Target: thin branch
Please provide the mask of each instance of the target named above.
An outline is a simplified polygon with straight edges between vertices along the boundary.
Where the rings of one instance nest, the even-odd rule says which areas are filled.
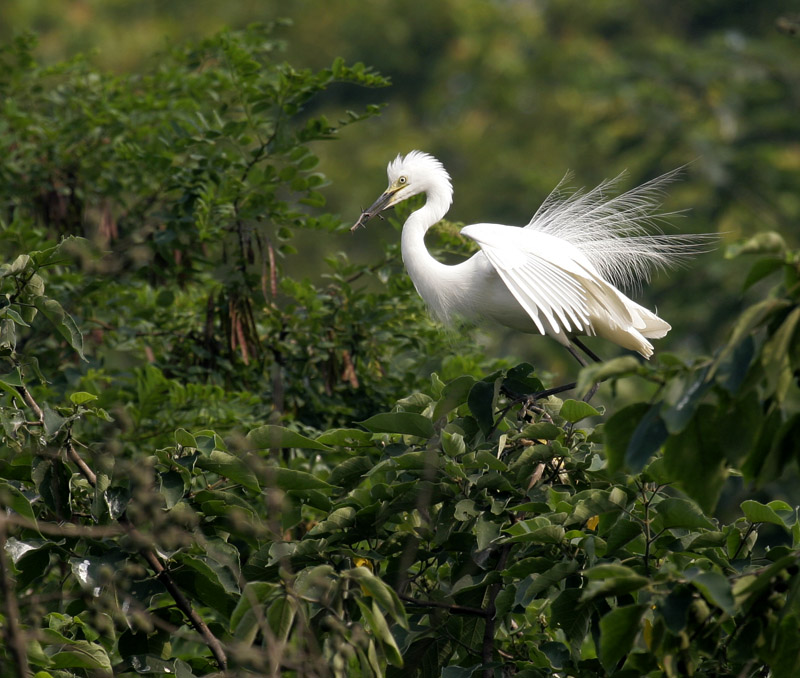
[[[486,617],[488,612],[487,610],[480,608],[476,608],[438,601],[428,600],[421,600],[409,595],[403,593],[397,592],[398,597],[405,602],[416,606],[441,609],[445,610],[453,614],[471,616]]]

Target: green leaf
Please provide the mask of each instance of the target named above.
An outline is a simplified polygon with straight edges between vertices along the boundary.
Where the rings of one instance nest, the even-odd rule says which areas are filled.
[[[204,470],[218,474],[240,484],[246,488],[257,492],[261,490],[260,484],[252,470],[241,460],[234,456],[225,452],[218,450],[213,450],[208,457],[202,455],[198,455],[195,462],[196,466]]]
[[[565,588],[551,604],[551,621],[555,626],[560,627],[571,641],[581,641],[588,631],[592,612],[592,606],[580,604],[580,599],[583,592],[578,588]]]
[[[625,454],[625,465],[634,472],[638,472],[642,470],[653,455],[657,453],[668,437],[666,426],[660,416],[660,405],[656,403],[642,417],[630,437]]]
[[[740,506],[745,517],[752,523],[769,523],[785,527],[785,523],[771,507],[754,500],[745,500]]]
[[[687,529],[714,529],[714,524],[701,512],[699,508],[687,500],[676,497],[668,497],[655,506],[654,510],[660,519],[658,529],[682,528]]]
[[[433,424],[430,419],[420,414],[412,412],[393,412],[378,414],[358,423],[368,430],[377,433],[390,433],[412,435],[424,438],[431,438],[434,434]]]
[[[68,313],[66,313],[60,303],[53,299],[42,296],[35,296],[33,300],[34,305],[56,328],[62,336],[84,361],[87,360],[83,351],[83,337],[73,319]]]
[[[765,343],[762,350],[762,361],[769,391],[774,393],[779,404],[785,399],[788,391],[794,380],[794,369],[792,363],[792,353],[791,348],[800,318],[800,305],[791,311],[771,337]]]
[[[638,373],[644,369],[641,365],[639,359],[632,356],[623,356],[607,361],[593,364],[583,368],[580,372],[576,387],[576,392],[583,393],[587,391],[593,384],[610,379]]]
[[[84,391],[76,392],[70,395],[70,400],[73,404],[78,405],[82,405],[88,402],[91,402],[98,399],[98,396]]]
[[[42,407],[44,428],[46,435],[51,438],[55,436],[60,430],[69,420],[69,419],[62,416],[54,410],[45,402]]]
[[[267,477],[274,482],[275,486],[285,491],[294,490],[329,489],[332,485],[307,472],[292,469],[282,468],[274,468],[269,471]]]
[[[360,598],[356,598],[356,602],[361,611],[367,626],[381,643],[387,659],[393,665],[399,667],[403,667],[403,661],[401,653],[384,617],[382,612],[373,599],[371,607],[367,603]]]
[[[728,474],[726,461],[724,457],[725,451],[719,443],[720,434],[716,408],[709,403],[699,406],[694,416],[684,430],[668,439],[664,447],[663,457],[665,470],[671,479],[707,512],[711,512],[715,507]]]
[[[327,445],[280,426],[270,425],[265,425],[250,431],[247,435],[247,439],[254,449],[270,449],[293,448],[308,449],[324,451],[331,451],[331,448]]]
[[[267,620],[278,641],[284,642],[288,639],[297,611],[297,604],[295,599],[283,596],[272,602],[267,613]]]
[[[709,602],[720,607],[723,611],[732,616],[736,613],[736,607],[731,588],[731,583],[726,577],[717,572],[712,571],[708,571],[689,578]]]
[[[180,446],[186,448],[197,448],[198,444],[194,436],[185,429],[183,427],[176,430],[174,435],[176,443]]]
[[[446,384],[443,389],[440,397],[434,409],[432,420],[437,421],[443,416],[466,402],[472,388],[476,382],[475,378],[469,375],[463,375]]]
[[[366,567],[360,566],[344,572],[344,576],[357,581],[368,595],[372,596],[382,609],[389,613],[396,622],[408,630],[408,621],[404,607],[396,592]]]
[[[29,520],[35,526],[36,522],[36,518],[29,499],[15,487],[0,479],[0,506],[10,508],[21,516]]]
[[[629,605],[613,609],[600,619],[600,632],[599,657],[604,668],[609,673],[613,672],[619,662],[631,649],[641,627],[640,622],[646,607],[642,605]]]
[[[605,447],[605,453],[608,459],[609,471],[617,471],[624,467],[630,441],[642,418],[652,409],[648,403],[635,403],[620,410],[611,416],[605,424],[603,428]]]
[[[470,411],[474,417],[483,433],[487,435],[494,425],[494,403],[497,391],[497,386],[495,382],[478,381],[472,387],[468,396],[467,403]]]
[[[602,413],[584,401],[577,401],[572,399],[568,399],[563,402],[559,415],[571,423],[575,423],[587,417],[598,416]]]

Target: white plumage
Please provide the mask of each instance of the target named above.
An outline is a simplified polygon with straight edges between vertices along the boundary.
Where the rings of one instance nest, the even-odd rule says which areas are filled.
[[[671,325],[618,290],[648,279],[651,270],[671,266],[701,249],[704,236],[651,234],[657,220],[668,215],[658,213],[660,190],[676,176],[674,171],[625,193],[609,198],[608,193],[620,179],[608,181],[588,192],[565,192],[564,181],[550,194],[525,228],[484,223],[465,226],[460,232],[480,245],[480,251],[462,263],[447,266],[433,258],[424,244],[425,232],[444,216],[452,203],[453,191],[449,175],[439,161],[425,153],[413,151],[392,161],[387,168],[389,187],[355,224],[353,231],[384,210],[416,194],[426,193],[426,204],[411,214],[404,225],[401,240],[402,259],[416,288],[434,315],[446,323],[456,315],[475,322],[490,320],[523,332],[547,334],[571,350],[570,337],[595,334],[649,358],[654,350],[649,340],[664,337]]]

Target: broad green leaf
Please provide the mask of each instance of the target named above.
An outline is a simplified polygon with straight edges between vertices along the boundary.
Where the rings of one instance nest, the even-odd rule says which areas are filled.
[[[178,445],[185,448],[197,448],[198,444],[194,436],[185,429],[184,428],[180,428],[175,431],[175,440]]]
[[[420,414],[412,412],[393,412],[377,414],[366,420],[359,422],[364,428],[375,433],[390,433],[412,435],[424,438],[431,438],[434,434],[433,424],[430,419]]]
[[[11,509],[31,522],[34,527],[36,524],[36,518],[30,500],[17,488],[0,479],[0,506],[4,511],[6,507]]]
[[[689,578],[709,602],[720,607],[723,611],[732,616],[736,613],[735,604],[731,588],[731,583],[726,577],[717,572],[708,571]]]
[[[561,628],[571,641],[581,641],[588,631],[593,607],[589,605],[583,605],[579,602],[583,591],[578,588],[565,588],[551,604],[551,623]]]
[[[182,474],[173,470],[171,470],[160,474],[160,479],[161,493],[165,500],[165,505],[168,510],[174,507],[183,497],[187,489],[187,485]]]
[[[195,463],[198,468],[220,475],[240,484],[246,488],[257,492],[261,489],[260,485],[253,471],[243,462],[238,458],[228,453],[217,450],[213,450],[209,456],[198,455]]]
[[[611,360],[600,363],[596,363],[583,368],[579,375],[576,387],[576,393],[585,393],[593,384],[610,379],[638,373],[643,369],[638,359],[632,356],[622,356]]]
[[[603,427],[605,450],[608,460],[609,470],[614,471],[622,469],[625,464],[630,441],[641,420],[651,410],[651,406],[646,403],[635,403],[635,404],[622,408],[610,417]]]
[[[295,599],[285,596],[281,596],[270,604],[267,614],[267,620],[278,641],[284,642],[288,639],[295,617],[297,610],[297,604]]]
[[[252,611],[253,607],[260,607],[273,596],[277,594],[279,590],[278,584],[270,582],[255,581],[247,583],[242,591],[242,594],[230,617],[229,624],[230,631],[238,637],[242,635],[240,626],[246,621],[244,621],[247,614]],[[251,615],[251,620],[254,625],[257,623],[255,617]]]
[[[779,403],[783,402],[794,379],[794,371],[791,348],[800,318],[800,306],[797,306],[788,314],[779,327],[766,342],[762,349],[762,361],[769,391],[774,393]]]
[[[266,476],[268,482],[283,490],[299,490],[322,489],[330,489],[332,485],[307,472],[291,469],[277,467],[269,470]]]
[[[470,411],[484,434],[488,434],[494,425],[494,403],[497,391],[497,384],[494,382],[478,381],[472,386],[467,399],[467,403]]]
[[[331,448],[327,445],[280,426],[270,425],[265,425],[252,430],[247,435],[247,439],[254,449],[270,449],[291,448],[310,449],[330,452]]]
[[[334,466],[330,474],[327,479],[327,484],[338,486],[348,490],[358,484],[360,480],[374,465],[373,460],[367,456],[356,456],[347,459],[340,463]]]
[[[699,406],[694,416],[684,430],[668,439],[664,447],[663,459],[666,471],[671,479],[707,512],[711,512],[715,507],[728,473],[724,453],[719,443],[719,424],[716,418],[716,408],[708,403]]]
[[[433,411],[432,420],[437,421],[452,410],[465,403],[472,388],[476,382],[475,378],[469,375],[463,375],[446,384]]]
[[[56,328],[62,336],[84,361],[87,360],[83,351],[83,337],[74,320],[63,308],[60,303],[53,299],[42,296],[35,296],[33,300],[34,305]]]
[[[97,400],[98,396],[84,391],[75,392],[70,395],[70,401],[76,405],[80,405]]]
[[[51,438],[56,435],[69,420],[68,418],[62,416],[54,410],[45,402],[42,407],[44,428],[46,435]]]
[[[785,527],[785,523],[778,515],[772,507],[753,500],[745,500],[740,506],[745,517],[752,523],[769,523]]]
[[[362,613],[368,629],[380,640],[388,662],[398,667],[403,667],[403,661],[401,653],[384,617],[382,611],[373,599],[371,606],[360,598],[356,598],[356,602]]]
[[[659,529],[679,528],[690,529],[714,529],[714,524],[692,503],[684,499],[676,497],[668,497],[656,505],[654,509],[659,519]]]
[[[646,608],[642,605],[629,605],[612,609],[600,619],[600,632],[599,655],[602,665],[607,672],[612,673],[620,661],[631,649],[641,627],[640,621]]]
[[[52,655],[48,669],[91,669],[111,672],[111,661],[106,651],[101,645],[83,640],[69,640],[66,644],[62,645],[59,651]]]
[[[408,629],[408,621],[404,607],[395,591],[366,567],[360,566],[346,571],[342,574],[360,583],[363,588],[364,592],[373,597],[380,607],[391,615],[394,620],[404,628]]]
[[[587,417],[598,416],[602,413],[586,402],[568,399],[563,402],[559,415],[569,422],[575,423]]]

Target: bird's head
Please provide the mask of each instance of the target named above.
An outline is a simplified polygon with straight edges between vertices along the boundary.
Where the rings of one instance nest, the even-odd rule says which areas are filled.
[[[418,151],[411,151],[405,156],[398,155],[387,167],[388,187],[382,194],[367,210],[363,212],[351,230],[355,230],[382,212],[411,197],[423,192],[428,193],[429,197],[435,194],[449,205],[452,198],[452,187],[449,175],[440,162],[431,155]]]

